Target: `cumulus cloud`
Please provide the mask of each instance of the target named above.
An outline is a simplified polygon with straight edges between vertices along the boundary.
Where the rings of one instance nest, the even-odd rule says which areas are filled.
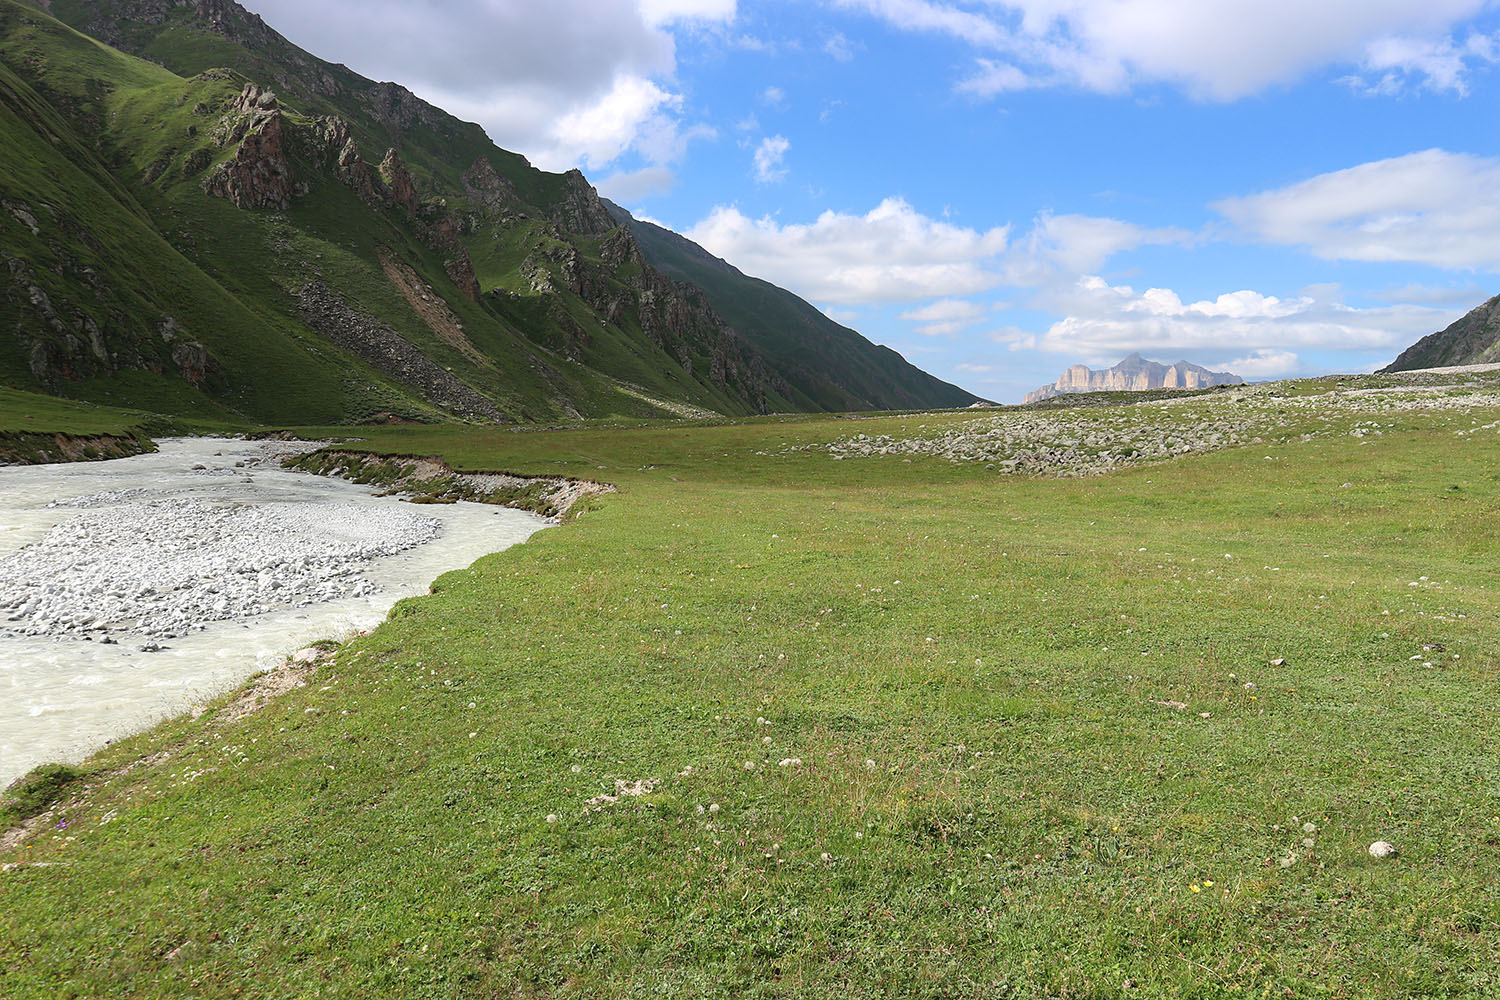
[[[1012,247],[1007,257],[1006,267],[1008,283],[1023,286],[1041,285],[1060,278],[1069,282],[1079,275],[1096,270],[1114,254],[1145,245],[1188,244],[1195,239],[1194,234],[1177,228],[1149,228],[1112,218],[1065,214],[1043,213],[1036,218],[1030,231]]]
[[[1255,350],[1252,354],[1209,366],[1215,370],[1228,371],[1249,379],[1285,378],[1298,372],[1302,366],[1298,355],[1291,352],[1267,348]]]
[[[1323,259],[1422,263],[1447,268],[1500,272],[1500,160],[1433,149],[1324,174],[1280,189],[1219,201],[1213,207],[1249,239],[1265,243],[1299,247]]]
[[[1452,42],[1450,32],[1485,8],[1486,0],[1319,0],[1217,0],[962,0],[834,0],[841,6],[863,10],[902,30],[944,33],[999,56],[978,57],[974,74],[961,84],[961,89],[983,96],[1035,86],[1067,86],[1108,93],[1125,91],[1135,84],[1169,83],[1205,100],[1232,100],[1299,79],[1330,64],[1362,64],[1372,69],[1386,66],[1420,78],[1431,89],[1460,90],[1471,65],[1487,57],[1482,47]]]
[[[1139,292],[1129,286],[1110,284],[1092,275],[1055,294],[1051,306],[1064,317],[1033,342],[1022,345],[1060,354],[1098,359],[1116,358],[1132,351],[1155,354],[1231,352],[1241,367],[1266,375],[1288,371],[1296,350],[1381,351],[1402,347],[1456,318],[1452,311],[1408,304],[1361,309],[1310,295],[1282,298],[1245,290],[1223,294],[1214,299],[1186,303],[1171,289],[1153,288]]]
[[[790,144],[786,137],[778,135],[763,138],[753,154],[753,175],[759,183],[771,183],[784,179],[788,172],[784,160]]]
[[[950,335],[968,328],[987,314],[986,307],[974,302],[960,299],[942,299],[923,307],[902,313],[899,318],[921,324],[916,327],[916,333],[928,336]]]
[[[292,41],[324,58],[344,62],[360,73],[381,80],[396,80],[435,105],[483,126],[498,145],[522,152],[543,168],[558,170],[580,165],[598,168],[631,151],[657,166],[671,161],[698,132],[684,124],[682,98],[670,89],[676,62],[675,27],[732,20],[737,12],[734,0],[652,0],[603,4],[590,0],[555,0],[543,5],[524,0],[455,0],[441,4],[372,0],[362,3],[307,3],[302,0],[257,0],[256,10]]]
[[[1020,239],[1012,241],[1010,225],[979,230],[927,216],[899,197],[890,197],[864,215],[826,211],[813,222],[784,224],[773,218],[750,219],[733,207],[718,206],[709,216],[685,232],[688,237],[753,274],[793,290],[813,301],[847,303],[900,302],[959,298],[1005,285],[1037,288],[1068,286],[1081,274],[1095,270],[1115,254],[1144,245],[1193,242],[1197,237],[1181,229],[1143,227],[1117,219],[1067,214],[1042,213]],[[952,322],[955,316],[924,318],[913,313],[903,317],[930,324]]]
[[[751,219],[733,207],[716,207],[708,217],[686,231],[686,236],[749,273],[780,285],[814,301],[832,303],[900,302],[972,294],[995,286],[1003,280],[997,261],[1007,248],[1009,227],[997,227],[981,231],[930,218],[900,198],[891,197],[863,215],[826,211],[811,223],[783,224],[770,217]]]

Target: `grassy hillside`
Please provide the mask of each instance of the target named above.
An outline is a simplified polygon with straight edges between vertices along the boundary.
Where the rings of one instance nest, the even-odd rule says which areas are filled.
[[[199,183],[229,159],[212,119],[193,121],[186,108],[218,110],[225,98],[170,99],[171,82],[161,71],[192,81],[217,79],[227,67],[236,86],[248,81],[275,92],[305,152],[293,173],[311,192],[290,196],[292,229],[300,232],[310,210],[332,224],[313,235],[343,248],[354,243],[362,276],[341,275],[359,308],[383,269],[365,244],[401,244],[395,252],[450,304],[498,353],[488,371],[447,355],[417,323],[378,306],[366,310],[515,419],[662,414],[679,406],[734,415],[771,411],[965,405],[975,397],[921,373],[894,354],[831,322],[794,296],[737,274],[693,276],[670,257],[644,259],[580,173],[549,174],[491,143],[478,126],[459,121],[394,84],[376,83],[295,47],[254,14],[227,0],[182,6],[157,0],[57,0],[49,9],[68,24],[151,62],[85,69],[107,91],[149,89],[149,97],[90,119],[110,122],[110,142],[132,169],[122,179],[145,182],[151,193],[139,196],[165,229],[175,232],[178,215],[192,216],[217,237],[233,230],[235,243],[253,242],[258,225],[206,209]],[[392,149],[410,176],[407,209],[378,222],[329,194],[329,179],[366,202],[380,202],[399,189],[382,162]],[[221,282],[267,270],[250,263],[284,258],[279,243],[260,244],[251,259],[200,243],[195,259]],[[466,255],[478,280],[478,309],[458,301],[464,291],[446,284],[454,258]],[[287,287],[247,291],[257,302],[284,309]],[[336,117],[343,151],[316,148]],[[306,257],[292,261],[294,276],[315,265]],[[42,53],[41,64],[70,62]],[[378,163],[374,191],[366,179]]]
[[[979,399],[973,394],[937,379],[907,362],[894,351],[871,343],[854,331],[837,323],[796,295],[760,279],[750,277],[680,235],[650,223],[633,219],[626,211],[610,203],[612,213],[631,228],[651,264],[673,278],[699,286],[711,304],[730,324],[785,371],[787,381],[812,405],[806,408],[837,411],[916,408],[965,407]]]
[[[0,992],[7,996],[695,996],[1478,997],[1500,992],[1500,819],[1496,819],[1497,453],[1495,387],[1455,403],[1442,392],[1353,398],[1317,381],[1164,405],[830,420],[764,419],[712,427],[537,432],[440,428],[372,429],[367,448],[447,456],[456,466],[604,477],[621,487],[566,524],[437,581],[432,595],[402,602],[379,630],[346,644],[308,685],[233,723],[212,711],[121,742],[91,761],[0,874]],[[991,462],[934,459],[919,441],[979,440],[1001,425],[1033,442],[1160,440],[1236,427],[1255,443],[1089,478],[1003,476]],[[857,434],[912,452],[857,458]],[[1400,856],[1380,862],[1365,851],[1375,839],[1396,843]]]
[[[582,416],[663,416],[683,408],[733,414],[790,406],[761,362],[685,291],[628,260],[601,261],[599,243],[566,231],[531,203],[449,206],[434,184],[457,186],[481,133],[421,104],[381,109],[367,89],[298,106],[269,98],[259,107],[241,95],[255,81],[234,71],[178,62],[186,77],[110,48],[15,0],[0,0],[0,94],[7,106],[0,243],[12,279],[0,297],[0,320],[17,332],[0,347],[0,379],[19,388],[240,422],[434,420],[466,415],[535,422]],[[397,157],[362,149],[353,138],[365,122],[416,114],[401,130],[415,163],[443,161],[447,171],[434,181],[411,175]],[[484,231],[476,251],[508,227],[510,207],[531,220],[517,227],[507,273],[495,274],[494,253],[485,255],[489,288],[474,283],[463,234]],[[199,11],[182,9],[150,28],[177,36],[177,50],[231,55],[228,40],[192,28]],[[563,222],[594,196],[579,174],[520,186],[558,202]],[[258,52],[247,68],[261,71],[278,53],[297,65],[311,57],[274,48]],[[310,329],[307,288],[320,288],[321,328]],[[515,167],[519,159],[484,142],[484,161]],[[666,320],[643,312],[649,294]],[[144,19],[121,39],[141,41]]]

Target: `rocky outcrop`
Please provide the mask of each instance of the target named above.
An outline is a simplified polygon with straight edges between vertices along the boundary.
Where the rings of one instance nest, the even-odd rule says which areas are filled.
[[[1222,385],[1244,384],[1244,378],[1227,372],[1213,372],[1206,368],[1183,361],[1169,365],[1148,361],[1137,353],[1129,356],[1113,367],[1095,371],[1082,364],[1070,367],[1056,382],[1027,394],[1024,403],[1036,402],[1062,394],[1101,391],[1140,391],[1158,389],[1196,389]]]
[[[216,131],[215,136],[222,146],[238,143],[235,157],[217,166],[201,185],[206,194],[226,198],[240,208],[287,209],[294,194],[302,192],[295,183],[286,156],[283,118],[274,93],[260,90],[256,85],[247,83]]]
[[[498,173],[488,158],[479,158],[463,174],[461,180],[466,197],[478,204],[496,213],[508,213],[520,207],[522,203],[512,182]]]
[[[17,322],[12,332],[24,351],[31,374],[44,386],[55,390],[63,381],[88,377],[108,369],[111,359],[103,333],[95,320],[82,310],[56,307],[30,267],[20,258],[5,256],[5,263],[13,285],[0,300],[15,302]]]
[[[564,229],[576,235],[602,235],[616,228],[617,224],[599,197],[595,188],[589,184],[582,172],[575,168],[562,175],[563,191],[559,200],[550,207],[550,216]]]
[[[1424,337],[1399,355],[1394,362],[1381,371],[1388,373],[1428,368],[1500,362],[1500,297],[1496,295],[1443,330]]]
[[[417,389],[426,400],[465,419],[498,422],[504,418],[493,402],[427,358],[413,345],[374,317],[350,307],[338,294],[321,282],[315,280],[296,292],[299,311],[307,324],[338,346],[362,359],[384,373]]]
[[[418,210],[419,200],[412,177],[405,167],[396,149],[390,148],[386,153],[379,167],[379,173],[385,183],[390,201],[404,208],[409,218],[414,218]]]

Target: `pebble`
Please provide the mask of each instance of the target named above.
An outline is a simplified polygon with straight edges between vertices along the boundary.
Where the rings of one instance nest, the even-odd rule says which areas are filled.
[[[363,564],[431,541],[439,531],[439,521],[417,513],[335,501],[270,503],[255,506],[198,499],[120,500],[117,493],[72,499],[59,504],[84,510],[34,543],[0,559],[0,630],[18,634],[55,636],[129,632],[152,640],[181,636],[214,622],[371,594],[375,586],[359,573]],[[160,645],[148,640],[141,651],[154,651]]]

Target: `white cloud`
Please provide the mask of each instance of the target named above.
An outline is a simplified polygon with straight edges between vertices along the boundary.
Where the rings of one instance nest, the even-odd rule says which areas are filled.
[[[681,98],[664,90],[651,81],[627,74],[616,79],[610,91],[593,103],[558,117],[551,136],[563,158],[575,156],[592,165],[609,163],[630,147],[640,133],[649,126],[675,134],[662,112],[680,108]]]
[[[1066,317],[1052,325],[1032,346],[1054,353],[1099,359],[1114,358],[1136,350],[1156,354],[1235,352],[1242,361],[1265,368],[1292,353],[1291,349],[1369,351],[1396,350],[1453,320],[1453,311],[1412,305],[1397,305],[1360,309],[1305,294],[1289,299],[1243,290],[1196,302],[1185,302],[1170,289],[1154,288],[1139,292],[1128,286],[1112,286],[1099,277],[1086,277],[1070,289],[1055,293],[1050,306]]]
[[[899,318],[917,323],[916,332],[926,336],[950,335],[968,328],[988,313],[984,306],[971,301],[959,299],[942,299],[923,307],[902,313]]]
[[[429,102],[484,127],[496,144],[522,152],[543,168],[557,170],[582,165],[597,168],[631,152],[654,166],[670,162],[689,138],[703,134],[684,123],[685,108],[671,81],[676,69],[676,30],[735,18],[735,0],[644,0],[604,4],[593,0],[553,0],[543,5],[524,0],[466,0],[415,4],[400,0],[368,0],[353,11],[347,3],[308,3],[303,0],[258,0],[254,7],[275,29],[321,57],[341,62],[374,79],[398,81]]]
[[[1041,85],[1041,81],[1010,63],[981,58],[976,60],[977,72],[960,83],[957,89],[961,92],[987,98],[1003,93],[1029,89]]]
[[[1299,356],[1295,353],[1268,348],[1257,350],[1250,355],[1208,366],[1214,370],[1227,371],[1249,379],[1285,378],[1300,370],[1301,364]]]
[[[977,71],[960,88],[983,96],[1033,86],[1067,86],[1108,93],[1122,92],[1137,84],[1170,83],[1203,100],[1232,100],[1295,81],[1329,65],[1364,64],[1373,69],[1383,63],[1420,76],[1430,89],[1460,90],[1470,65],[1486,58],[1481,48],[1451,42],[1450,32],[1486,7],[1487,0],[1222,0],[991,0],[982,3],[932,0],[835,0],[840,6],[861,9],[903,30],[944,33],[1005,58],[977,60]]]
[[[760,102],[770,108],[779,110],[785,107],[786,101],[786,92],[778,86],[771,85],[766,87],[760,94]]]
[[[1317,256],[1329,260],[1396,261],[1427,264],[1445,268],[1500,272],[1500,160],[1434,149],[1323,174],[1284,188],[1218,202],[1213,207],[1250,239],[1265,243],[1300,247]]]
[[[855,53],[854,44],[842,32],[836,32],[825,40],[823,51],[837,61],[842,62],[851,62]]]
[[[668,167],[654,166],[632,171],[615,173],[598,182],[596,186],[600,194],[615,202],[629,204],[656,194],[665,194],[675,188],[676,180],[674,172]]]
[[[785,178],[788,171],[783,161],[791,143],[780,134],[763,139],[753,154],[753,173],[756,180],[761,183],[769,183],[779,181]]]
[[[811,223],[782,225],[769,216],[755,221],[732,207],[719,207],[683,235],[750,273],[792,290],[813,301],[835,303],[899,302],[970,294],[994,287],[1003,279],[996,266],[1007,246],[1008,226],[979,231],[926,217],[901,198],[887,198],[864,216],[826,211]]]
[[[1460,97],[1468,95],[1467,75],[1473,66],[1494,63],[1499,55],[1496,36],[1473,32],[1461,45],[1453,37],[1429,38],[1391,37],[1377,40],[1369,45],[1361,64],[1364,74],[1342,78],[1353,90],[1366,96],[1395,96],[1414,89],[1423,89],[1434,92],[1451,92]]]
[[[732,21],[736,14],[736,0],[638,0],[642,17],[649,24],[657,25],[677,21]]]
[[[1030,232],[1012,247],[1007,259],[1007,278],[1011,284],[1026,286],[1042,285],[1060,278],[1069,282],[1079,275],[1096,270],[1114,254],[1144,245],[1187,244],[1196,239],[1192,233],[1174,228],[1147,228],[1117,219],[1069,214],[1057,215],[1042,212],[1034,221]]]

